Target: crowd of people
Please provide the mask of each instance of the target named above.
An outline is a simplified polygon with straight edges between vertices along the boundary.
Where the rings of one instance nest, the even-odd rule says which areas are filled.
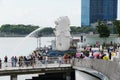
[[[84,59],[95,59],[93,58],[98,59],[109,60],[113,60],[114,57],[119,57],[119,51],[120,53],[119,49],[120,51],[119,47],[110,46],[106,48],[103,48],[101,51],[99,47],[86,46],[83,51],[77,51],[77,52],[72,54],[72,55],[68,53],[65,53],[62,57],[60,54],[57,58],[57,61],[59,64],[66,63],[64,64],[71,63],[71,59],[73,58]],[[12,67],[22,67],[26,66],[26,67],[30,66],[34,67],[39,61],[39,64],[46,64],[50,59],[46,54],[46,53],[48,50],[48,48],[44,48],[46,49],[39,50],[35,50],[32,52],[33,53],[27,56],[12,56],[9,60],[7,56],[4,57],[4,61],[3,59],[2,61],[0,57],[0,69],[2,66],[4,62],[4,66],[7,67],[11,66]]]
[[[26,67],[30,66],[34,67],[37,61],[41,61],[44,65],[45,63],[48,59],[49,58],[45,55],[43,55],[45,56],[41,55],[45,53],[41,52],[43,53],[41,54],[36,50],[34,51],[33,52],[33,53],[27,56],[13,56],[10,58],[9,59],[6,55],[4,58],[4,59],[3,61],[0,57],[0,68],[1,68],[3,64],[5,67],[11,66],[12,67],[16,67],[17,66],[22,67],[26,66]]]
[[[95,59],[93,58],[98,59],[108,60],[112,60],[116,57],[117,58],[119,58],[120,49],[118,45],[118,47],[110,46],[106,47],[108,48],[104,48],[100,49],[100,47],[86,46],[83,51],[77,52],[75,55],[76,58],[85,59]]]

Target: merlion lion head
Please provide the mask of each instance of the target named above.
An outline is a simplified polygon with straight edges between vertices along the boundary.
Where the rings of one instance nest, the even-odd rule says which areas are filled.
[[[55,24],[56,26],[61,25],[69,26],[70,25],[70,21],[68,17],[69,16],[62,16],[64,17],[59,17],[55,22]]]

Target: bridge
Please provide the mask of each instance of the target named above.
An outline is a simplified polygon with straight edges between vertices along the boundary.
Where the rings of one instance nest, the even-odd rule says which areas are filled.
[[[0,70],[0,76],[10,76],[10,80],[17,80],[17,75],[31,74],[35,74],[48,73],[64,73],[66,75],[66,79],[69,80],[70,76],[70,74],[69,73],[73,71],[71,64],[72,63],[62,63],[62,64],[57,62],[59,61],[57,59],[53,59],[46,62],[46,63],[43,61],[36,61],[34,65],[34,66],[30,64],[29,66],[25,66],[27,65],[24,63],[29,63],[31,62],[24,62],[22,66],[19,66],[17,63],[16,67],[12,66],[12,62],[10,62],[6,63],[2,62],[2,66]]]
[[[70,80],[70,74],[67,73],[71,73],[69,72],[73,71],[73,69],[83,71],[87,73],[92,74],[92,75],[97,77],[101,79],[99,80],[120,80],[120,66],[119,61],[107,61],[99,59],[73,59],[69,62],[71,63],[65,63],[59,64],[59,63],[55,61],[51,63],[43,64],[39,63],[39,64],[37,63],[34,67],[32,66],[27,66],[29,67],[24,66],[20,67],[16,66],[18,67],[11,67],[10,63],[11,64],[10,62],[6,68],[4,63],[2,67],[0,70],[0,76],[5,76],[9,75],[11,80],[17,80],[17,75],[29,74],[44,73],[58,73],[62,72],[66,73],[66,80]]]

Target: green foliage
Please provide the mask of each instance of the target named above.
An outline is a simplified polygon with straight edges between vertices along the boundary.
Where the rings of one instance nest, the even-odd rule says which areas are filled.
[[[72,34],[77,33],[76,27],[74,26],[72,26],[70,27],[71,31]]]
[[[6,25],[2,25],[0,29],[0,32],[7,33],[21,34],[25,34],[24,35],[28,34],[34,30],[40,27],[38,26],[28,25],[18,24],[20,25],[16,25],[4,24]]]
[[[109,29],[111,34],[117,34],[117,30],[115,26],[116,25],[109,25],[108,28]]]
[[[100,24],[96,27],[86,27],[74,26],[70,26],[71,32],[70,30],[71,34],[75,35],[74,34],[88,33],[87,34],[90,32],[97,33],[101,34],[100,35],[100,37],[109,37],[110,33],[114,33],[112,34],[118,33],[120,37],[120,22],[119,21],[115,21],[114,24],[115,25],[106,25],[105,23],[97,22]],[[40,27],[38,26],[30,25],[26,25],[20,24],[16,25],[12,24],[14,25],[9,24],[5,24],[0,27],[0,32],[6,34],[13,34],[22,35],[26,35],[30,33],[36,29]],[[54,28],[48,27],[47,27],[43,29],[39,32],[44,36],[54,35],[54,31],[53,33]]]
[[[115,25],[119,38],[120,36],[120,21],[115,20],[114,22],[113,20],[113,24]]]
[[[40,31],[38,31],[42,34],[46,35],[55,34],[53,32],[53,28],[49,27],[45,28]]]
[[[90,27],[80,27],[72,26],[70,27],[71,31],[71,34],[74,34],[85,33],[93,32],[96,33],[95,30],[96,32],[96,28]]]
[[[110,31],[105,23],[101,23],[99,20],[98,23],[97,30],[99,34],[99,37],[106,38],[110,36]]]

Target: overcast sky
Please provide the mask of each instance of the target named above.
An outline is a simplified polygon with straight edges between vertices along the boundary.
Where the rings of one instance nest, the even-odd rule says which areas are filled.
[[[48,26],[46,27],[50,26],[53,27],[55,26],[54,22],[58,17],[63,16],[68,16],[71,22],[71,25],[80,26],[80,17],[81,13],[80,9],[81,5],[80,1],[82,0],[0,0],[0,25],[5,24],[31,24],[45,27]],[[120,5],[119,5],[119,12],[118,10],[119,14],[120,14]],[[120,15],[119,16],[118,14],[118,19],[120,19]],[[118,4],[119,2],[120,3],[120,2],[120,1],[120,0],[117,1],[119,1]]]

